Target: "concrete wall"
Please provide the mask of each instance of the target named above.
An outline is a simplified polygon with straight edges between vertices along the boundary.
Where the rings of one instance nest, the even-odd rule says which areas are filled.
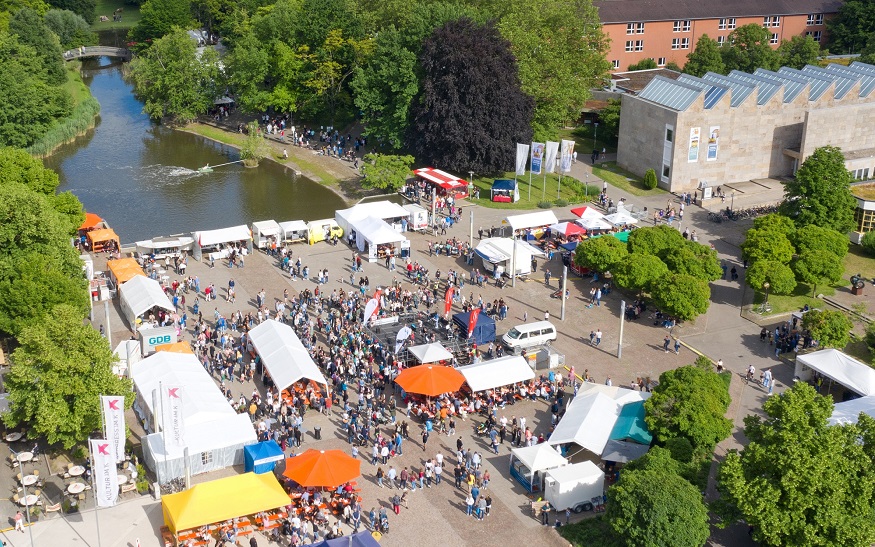
[[[857,150],[875,149],[875,131],[872,126],[875,121],[875,103],[870,102],[866,104],[851,104],[827,108],[818,108],[810,110],[807,114],[807,123],[801,150],[804,157],[811,155],[815,149],[827,145],[839,147],[845,152]]]
[[[653,168],[657,174],[657,179],[661,181],[661,174],[665,136],[665,124],[677,127],[677,119],[678,113],[670,109],[625,94],[622,99],[620,127],[618,145],[618,165],[642,178],[647,169]],[[689,129],[682,141],[680,134],[675,130],[674,150],[685,145]],[[660,187],[668,189],[668,185],[660,182]]]

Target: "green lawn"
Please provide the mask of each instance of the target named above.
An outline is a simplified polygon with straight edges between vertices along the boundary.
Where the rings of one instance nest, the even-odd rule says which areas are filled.
[[[594,128],[593,124],[586,124],[572,129],[563,129],[558,132],[561,139],[570,139],[576,141],[575,150],[578,151],[578,159],[581,160],[590,156],[592,150],[600,150],[605,149],[607,153],[616,153],[617,149],[617,140],[608,136],[604,130],[599,131]],[[592,139],[595,135],[596,139]]]
[[[823,306],[822,300],[812,297],[812,286],[804,283],[798,283],[793,293],[786,295],[781,295],[769,294],[768,301],[772,309],[769,315],[775,315],[800,310],[807,304],[813,308],[818,308]],[[834,295],[836,287],[826,284],[818,284],[816,288],[817,294],[822,294],[826,296]],[[754,312],[757,307],[763,301],[764,293],[757,290],[754,299]]]
[[[560,185],[558,174],[547,174],[545,187],[545,175],[533,175],[531,188],[529,184],[529,179],[528,175],[517,177],[520,195],[520,199],[517,203],[490,202],[490,192],[493,181],[497,178],[514,179],[514,172],[508,172],[499,177],[483,177],[475,178],[474,183],[476,187],[480,189],[480,199],[469,198],[470,202],[487,207],[501,209],[516,209],[521,210],[537,208],[540,201],[548,201],[555,205],[557,194],[569,204],[586,202],[587,192],[591,200],[598,195],[599,189],[596,185],[588,185],[588,192],[585,184],[570,176],[562,176]]]
[[[95,12],[96,16],[95,20],[92,24],[92,30],[96,31],[116,29],[124,29],[132,27],[140,20],[141,16],[139,6],[127,3],[125,0],[97,0]],[[113,22],[113,14],[117,8],[122,8],[122,20],[119,22]],[[100,22],[100,16],[106,16],[110,20],[105,22]]]
[[[862,246],[855,244],[850,244],[849,251],[844,260],[844,268],[845,276],[849,277],[852,275],[859,274],[868,279],[875,278],[875,259],[866,254]]]
[[[67,80],[62,86],[70,95],[73,101],[74,108],[84,100],[91,96],[89,89],[82,80],[80,70],[80,64],[77,62],[66,62],[67,76]]]
[[[665,190],[659,188],[649,189],[645,188],[641,179],[617,166],[616,162],[603,162],[593,166],[592,171],[594,175],[606,181],[617,188],[637,196],[652,196],[666,194]]]

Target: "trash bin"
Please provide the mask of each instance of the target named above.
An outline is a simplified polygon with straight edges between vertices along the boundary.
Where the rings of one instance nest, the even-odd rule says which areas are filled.
[[[314,436],[316,440],[321,440],[321,427],[319,426],[315,426],[314,429]]]

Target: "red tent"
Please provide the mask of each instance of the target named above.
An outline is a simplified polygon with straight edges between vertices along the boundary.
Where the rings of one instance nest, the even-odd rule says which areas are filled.
[[[440,170],[429,167],[413,170],[414,175],[427,182],[442,189],[445,193],[450,194],[459,199],[467,197],[467,192],[468,182],[465,180]]]

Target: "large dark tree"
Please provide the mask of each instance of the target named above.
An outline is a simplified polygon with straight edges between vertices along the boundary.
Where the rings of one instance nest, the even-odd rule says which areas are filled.
[[[417,157],[425,163],[460,172],[473,171],[489,174],[513,168],[516,142],[530,142],[532,135],[531,123],[534,105],[532,99],[522,92],[515,59],[510,50],[510,45],[491,24],[480,26],[465,17],[439,27],[424,41],[420,59],[423,75],[420,94],[414,100],[409,141]]]

